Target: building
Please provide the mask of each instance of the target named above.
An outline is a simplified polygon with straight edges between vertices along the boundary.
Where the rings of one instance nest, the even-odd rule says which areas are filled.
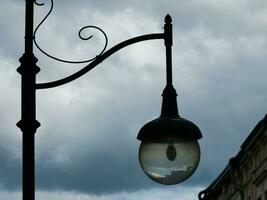
[[[230,159],[228,164],[217,178],[204,190],[199,193],[199,199],[202,200],[267,200],[267,114],[256,126],[249,135],[243,143],[240,150],[236,156]]]

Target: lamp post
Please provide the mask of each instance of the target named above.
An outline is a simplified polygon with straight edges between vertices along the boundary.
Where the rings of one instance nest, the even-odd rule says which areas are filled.
[[[22,131],[22,153],[23,191],[22,200],[35,200],[35,160],[34,156],[35,148],[35,141],[34,136],[36,131],[40,124],[36,119],[36,90],[56,87],[70,82],[80,77],[95,67],[111,55],[125,47],[142,41],[160,39],[165,41],[166,51],[166,65],[167,83],[163,93],[163,100],[161,113],[160,117],[144,125],[140,131],[137,138],[142,141],[140,146],[139,155],[140,164],[145,173],[152,179],[157,182],[164,184],[175,184],[183,181],[190,177],[198,166],[200,155],[200,150],[197,140],[202,137],[201,133],[197,126],[179,116],[176,99],[177,94],[172,84],[172,29],[171,18],[168,14],[165,19],[164,33],[159,33],[143,35],[124,41],[105,51],[107,44],[107,38],[105,32],[101,29],[95,26],[87,26],[80,29],[79,33],[80,39],[90,39],[91,37],[87,38],[81,37],[81,32],[87,28],[96,28],[104,34],[106,41],[103,51],[93,59],[82,61],[72,61],[60,59],[47,53],[41,49],[35,39],[36,32],[41,25],[53,10],[53,0],[51,0],[51,8],[47,15],[35,29],[33,24],[34,14],[34,5],[40,6],[44,5],[32,0],[26,0],[25,21],[25,46],[24,53],[20,59],[21,65],[17,70],[21,75],[21,120],[16,124]],[[33,43],[35,43],[37,48],[45,54],[53,59],[63,62],[72,63],[87,63],[86,66],[79,71],[67,77],[52,82],[44,83],[36,83],[36,74],[41,70],[36,64],[38,60],[34,55],[33,50]]]

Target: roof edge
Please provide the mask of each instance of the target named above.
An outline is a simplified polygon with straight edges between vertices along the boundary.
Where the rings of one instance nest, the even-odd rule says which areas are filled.
[[[264,128],[267,128],[267,114],[265,114],[264,118],[257,123],[257,124],[252,130],[248,136],[242,144],[239,151],[234,158],[239,163],[246,154],[245,152],[249,149],[252,145],[263,132]],[[226,180],[228,180],[229,177],[230,179],[230,170],[229,161],[228,163],[221,173],[217,176],[217,177],[206,189],[202,190],[199,194],[199,199],[203,200],[208,199],[206,198],[219,194],[216,192],[212,192],[219,186]],[[204,195],[204,196],[201,195],[205,194]]]

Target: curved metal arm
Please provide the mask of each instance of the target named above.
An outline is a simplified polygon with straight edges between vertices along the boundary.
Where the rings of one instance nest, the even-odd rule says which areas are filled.
[[[104,60],[111,55],[121,49],[132,44],[143,41],[157,39],[165,39],[165,34],[163,33],[158,33],[156,34],[152,34],[144,35],[129,39],[118,44],[111,48],[101,55],[97,56],[95,60],[94,60],[89,64],[80,70],[73,74],[69,76],[59,80],[51,82],[46,83],[42,83],[36,84],[36,89],[44,89],[56,87],[70,82],[80,77],[95,67]]]

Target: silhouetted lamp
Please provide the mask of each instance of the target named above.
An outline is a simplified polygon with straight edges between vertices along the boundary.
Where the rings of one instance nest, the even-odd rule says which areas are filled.
[[[142,141],[139,150],[139,158],[140,164],[145,174],[153,180],[159,183],[168,185],[175,184],[182,182],[191,176],[198,166],[200,158],[200,149],[198,141],[202,136],[198,127],[193,123],[185,119],[181,118],[178,114],[175,89],[171,86],[167,86],[163,93],[163,99],[161,116],[160,117],[149,122],[142,127],[137,138]]]
[[[198,127],[193,123],[179,116],[176,98],[176,91],[172,84],[172,68],[171,53],[172,39],[171,37],[165,41],[166,49],[166,59],[167,63],[166,67],[167,77],[167,84],[162,94],[163,98],[161,114],[160,117],[149,122],[142,127],[136,139],[142,140],[139,151],[139,160],[142,168],[146,175],[156,182],[167,185],[176,184],[184,181],[192,175],[198,166],[200,158],[200,148],[198,142],[202,135]],[[171,19],[168,15],[165,20],[165,33],[172,32]]]
[[[152,179],[157,182],[164,184],[175,184],[183,181],[193,174],[198,165],[200,157],[200,150],[197,140],[201,138],[202,136],[197,126],[179,116],[176,99],[177,94],[172,85],[172,63],[171,59],[172,53],[172,21],[170,15],[165,17],[164,33],[155,33],[137,36],[121,42],[107,50],[108,39],[106,33],[100,28],[96,26],[86,26],[80,29],[79,34],[80,39],[84,40],[88,40],[94,36],[83,37],[81,33],[85,30],[90,29],[95,29],[101,32],[105,39],[105,44],[103,50],[93,58],[84,60],[69,60],[57,57],[48,53],[42,49],[36,40],[36,35],[37,31],[53,10],[53,0],[51,0],[51,8],[34,30],[34,5],[41,6],[45,4],[39,3],[35,0],[26,0],[25,25],[25,51],[20,59],[21,65],[17,70],[21,75],[21,119],[17,124],[23,133],[22,140],[22,180],[22,200],[35,200],[35,134],[40,124],[36,118],[36,91],[42,89],[54,88],[70,82],[82,76],[97,66],[103,61],[116,52],[130,45],[141,42],[151,40],[164,40],[166,48],[167,84],[163,92],[163,99],[161,116],[143,126],[138,135],[138,139],[142,141],[140,148],[139,155],[141,166],[145,173]],[[33,50],[33,44],[45,55],[54,60],[65,63],[74,64],[86,64],[83,68],[72,74],[58,80],[42,83],[36,83],[36,76],[40,69],[36,64],[38,60],[34,55]]]

